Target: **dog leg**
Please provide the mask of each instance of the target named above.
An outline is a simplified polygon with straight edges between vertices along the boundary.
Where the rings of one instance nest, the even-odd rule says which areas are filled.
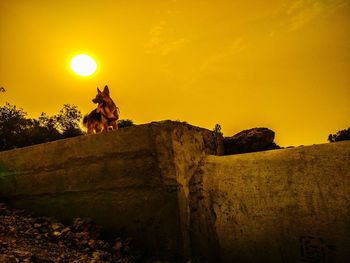
[[[87,134],[90,135],[88,134],[93,134],[93,125],[92,127],[91,123],[87,123]]]
[[[118,121],[113,121],[111,124],[111,125],[113,128],[113,130],[118,130]]]
[[[103,126],[103,130],[104,132],[108,132],[108,127],[109,127],[107,123],[104,123]]]

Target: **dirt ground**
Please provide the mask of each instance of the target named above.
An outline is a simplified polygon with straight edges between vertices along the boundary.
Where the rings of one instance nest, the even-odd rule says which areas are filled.
[[[163,263],[171,261],[162,261],[155,258],[144,258],[138,249],[133,246],[133,240],[129,238],[124,239],[116,238],[112,241],[107,241],[100,239],[100,227],[86,219],[76,218],[71,226],[66,226],[59,222],[53,218],[42,216],[36,216],[23,210],[10,209],[6,204],[0,202],[0,263],[35,262],[73,262],[77,263],[94,262],[116,262],[120,263],[139,262],[152,262]]]

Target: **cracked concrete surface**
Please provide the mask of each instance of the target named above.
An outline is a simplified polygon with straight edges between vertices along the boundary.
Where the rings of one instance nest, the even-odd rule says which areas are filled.
[[[208,130],[177,122],[164,121],[122,129],[103,134],[73,138],[0,153],[0,196],[11,202],[14,206],[53,216],[66,221],[74,217],[89,217],[112,233],[126,232],[137,239],[144,248],[158,252],[159,256],[176,257],[181,261],[187,258],[203,258],[211,262],[324,262],[342,262],[350,257],[350,236],[348,232],[350,221],[350,142],[344,142],[229,156],[220,156],[223,152],[222,138]]]

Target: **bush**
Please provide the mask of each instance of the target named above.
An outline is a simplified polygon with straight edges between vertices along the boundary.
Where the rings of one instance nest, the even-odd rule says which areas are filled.
[[[347,129],[341,130],[339,131],[335,134],[329,134],[328,139],[329,142],[335,142],[339,141],[350,140],[350,127]]]
[[[82,116],[76,105],[65,104],[58,115],[52,116],[51,117],[44,113],[42,113],[38,119],[27,118],[27,113],[22,109],[8,103],[4,106],[0,107],[0,151],[23,147],[36,144],[43,143],[60,139],[77,136],[83,134],[79,127],[79,123]]]
[[[128,119],[123,119],[125,120],[120,120],[118,123],[118,128],[123,128],[127,127],[134,126],[134,124],[132,120]]]

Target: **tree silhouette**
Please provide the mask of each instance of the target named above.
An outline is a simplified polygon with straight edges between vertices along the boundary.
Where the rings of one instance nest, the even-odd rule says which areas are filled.
[[[215,134],[219,135],[223,135],[222,130],[221,132],[222,129],[220,124],[215,124],[214,129],[213,130]]]
[[[4,106],[0,107],[0,151],[27,146],[35,144],[42,143],[75,136],[83,134],[79,127],[79,123],[82,116],[76,105],[65,104],[58,114],[50,117],[45,113],[41,114],[38,119],[27,118],[27,113],[22,109],[8,103]]]
[[[82,132],[80,128],[79,129],[79,124],[82,117],[82,115],[77,106],[75,105],[64,104],[64,106],[56,117],[58,130],[62,132],[63,136],[65,138],[77,136],[82,134]]]
[[[335,142],[339,141],[350,140],[350,127],[347,129],[341,130],[339,131],[335,134],[329,134],[328,139],[329,142]]]
[[[0,150],[10,149],[12,148],[21,147],[25,145],[24,140],[21,136],[25,131],[28,124],[28,120],[26,118],[26,112],[22,111],[24,110],[16,107],[7,103],[2,107],[0,107]]]

